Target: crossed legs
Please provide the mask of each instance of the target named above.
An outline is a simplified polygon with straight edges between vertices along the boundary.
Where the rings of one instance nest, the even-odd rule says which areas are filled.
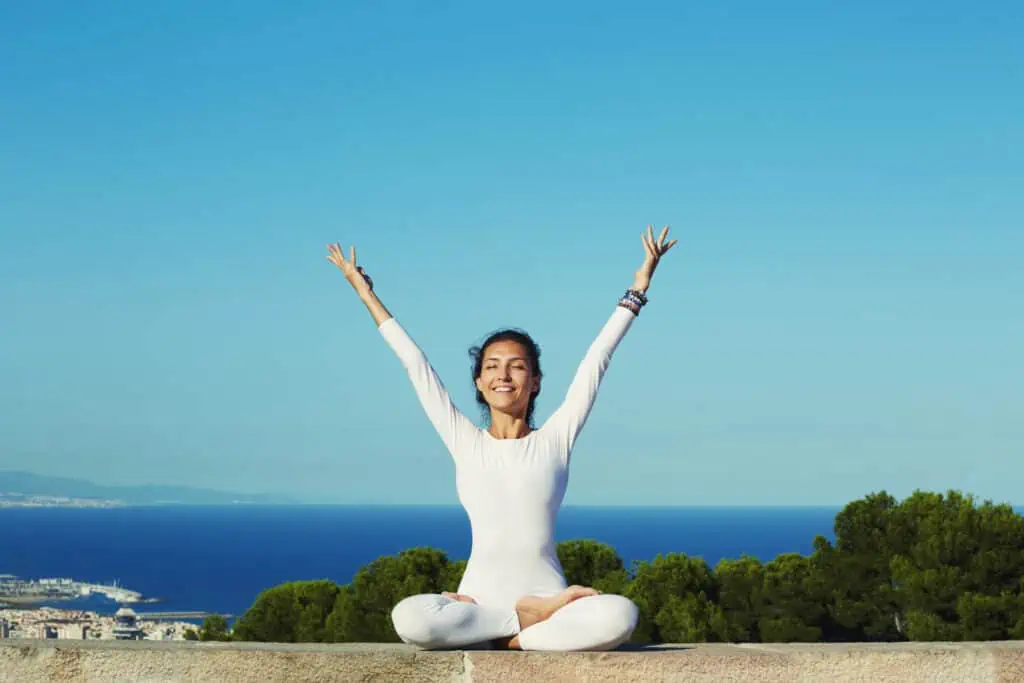
[[[492,641],[514,639],[522,650],[551,651],[610,650],[627,641],[636,625],[637,608],[629,599],[616,595],[590,595],[575,599],[556,610],[546,619],[520,629],[520,618],[515,609],[484,606],[435,594],[420,594],[403,599],[392,611],[392,620],[399,637],[405,642],[429,649],[456,649]]]

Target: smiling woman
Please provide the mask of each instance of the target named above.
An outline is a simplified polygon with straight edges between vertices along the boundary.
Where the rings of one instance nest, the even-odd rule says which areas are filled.
[[[492,420],[491,405],[501,406],[499,413],[507,415],[524,415],[523,421],[528,431],[533,429],[533,415],[536,401],[541,389],[540,347],[528,334],[519,330],[507,329],[494,332],[480,345],[470,349],[470,356],[473,360],[472,376],[476,389],[476,400],[480,407],[493,435],[498,438],[509,438],[496,431]],[[522,432],[522,425],[513,425],[512,433],[518,435]]]
[[[392,612],[393,625],[402,640],[430,649],[486,645],[529,650],[602,650],[614,648],[629,639],[637,619],[637,607],[623,596],[598,594],[592,587],[567,586],[554,543],[555,519],[566,491],[572,448],[596,400],[598,389],[613,353],[647,301],[646,293],[659,260],[676,242],[666,242],[667,226],[656,240],[650,225],[642,237],[645,255],[632,283],[585,355],[559,409],[538,429],[532,428],[533,407],[541,386],[540,349],[528,335],[518,330],[501,330],[471,351],[476,398],[488,410],[488,430],[481,430],[454,406],[445,387],[419,347],[381,303],[368,276],[357,263],[354,246],[346,259],[339,245],[329,245],[328,257],[344,274],[370,312],[380,332],[405,367],[420,403],[454,460],[458,496],[470,520],[473,547],[457,593],[413,595],[401,601]]]

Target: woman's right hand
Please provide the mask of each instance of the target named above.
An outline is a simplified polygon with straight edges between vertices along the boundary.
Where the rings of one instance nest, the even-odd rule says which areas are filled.
[[[350,256],[346,258],[338,243],[326,245],[329,252],[326,258],[338,268],[353,287],[361,296],[373,289],[372,280],[356,262],[356,253],[355,246],[350,247]]]

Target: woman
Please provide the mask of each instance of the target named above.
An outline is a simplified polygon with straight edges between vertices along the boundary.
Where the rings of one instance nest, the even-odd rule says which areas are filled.
[[[372,315],[379,331],[404,365],[424,410],[455,461],[457,493],[472,525],[472,551],[457,593],[415,595],[402,600],[392,611],[393,626],[403,641],[430,649],[493,645],[522,650],[603,650],[615,648],[629,639],[637,619],[637,606],[622,596],[600,594],[590,587],[567,586],[554,547],[555,518],[565,493],[571,451],[595,400],[600,382],[616,347],[646,303],[646,293],[659,260],[677,241],[666,242],[667,225],[656,240],[650,225],[642,236],[645,254],[634,280],[582,361],[563,403],[540,429],[533,429],[531,417],[541,385],[539,350],[529,335],[509,330],[496,333],[472,352],[477,400],[489,408],[489,428],[481,430],[454,407],[445,388],[424,355],[375,294],[372,281],[357,264],[354,246],[347,259],[338,245],[328,245],[328,259],[342,271]]]

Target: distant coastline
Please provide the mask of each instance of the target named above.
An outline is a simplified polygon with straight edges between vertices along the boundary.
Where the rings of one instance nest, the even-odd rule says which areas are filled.
[[[120,500],[75,498],[62,496],[40,495],[26,495],[15,493],[6,493],[0,492],[0,509],[7,508],[52,508],[56,507],[69,508],[113,508],[126,506],[125,502]]]
[[[19,507],[48,507],[103,508],[128,506],[179,505],[292,504],[296,502],[285,497],[262,494],[249,494],[183,486],[154,484],[140,485],[102,484],[89,481],[62,477],[47,476],[26,472],[0,470],[0,508]]]

